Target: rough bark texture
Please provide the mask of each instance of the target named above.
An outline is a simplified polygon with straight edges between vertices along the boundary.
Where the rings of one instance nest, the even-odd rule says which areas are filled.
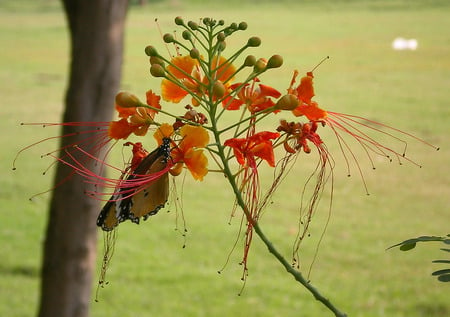
[[[39,305],[38,317],[84,317],[89,315],[95,263],[97,234],[96,219],[99,209],[98,203],[84,195],[86,187],[79,177],[74,177],[55,189],[51,200],[43,256],[40,307]],[[110,121],[112,116],[114,97],[119,87],[123,50],[123,32],[128,0],[62,0],[67,18],[71,44],[71,55],[70,74],[65,102],[64,122],[95,121]],[[55,184],[59,184],[71,171],[65,166],[59,165],[56,172]],[[77,131],[78,127],[63,127],[63,134]],[[63,138],[61,146],[75,142],[76,135],[73,139]],[[87,166],[94,171],[96,166]]]

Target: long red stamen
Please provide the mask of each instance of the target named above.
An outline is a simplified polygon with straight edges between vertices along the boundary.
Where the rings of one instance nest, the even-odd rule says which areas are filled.
[[[109,122],[69,122],[67,123],[21,123],[21,125],[39,125],[44,127],[51,126],[72,126],[97,127],[96,129],[92,129],[83,131],[78,131],[65,134],[65,135],[49,137],[33,143],[19,150],[15,157],[13,161],[13,170],[17,169],[16,168],[16,162],[21,153],[31,148],[32,147],[47,141],[64,138],[77,136],[91,133],[98,134],[91,137],[79,140],[63,147],[47,153],[42,156],[44,156],[60,151],[73,147],[75,145],[79,145],[87,143],[92,140],[99,139],[96,143],[95,147],[90,149],[97,150],[101,148],[110,141],[107,134],[107,129],[101,129],[109,127]],[[46,171],[49,169],[47,167]]]
[[[114,192],[102,193],[91,191],[87,191],[85,192],[94,198],[105,195],[112,196],[120,194],[118,200],[126,199],[141,191],[149,184],[155,181],[168,172],[174,163],[168,163],[166,167],[160,171],[150,174],[134,174],[126,170],[122,170],[109,164],[78,147],[74,147],[87,157],[95,161],[100,162],[102,166],[106,166],[118,171],[123,175],[118,179],[114,179],[102,176],[84,166],[82,162],[74,157],[74,155],[68,151],[65,152],[73,163],[71,163],[61,158],[51,155],[54,158],[64,164],[72,168],[74,172],[83,177],[86,183],[105,188],[114,188]],[[125,177],[129,177],[134,176],[129,179],[124,179]],[[106,201],[111,199],[99,199]]]

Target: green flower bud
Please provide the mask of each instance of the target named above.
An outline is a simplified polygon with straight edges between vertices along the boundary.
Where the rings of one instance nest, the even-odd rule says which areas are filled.
[[[207,17],[205,17],[204,19],[203,17],[202,23],[203,21],[204,25],[208,25],[211,21],[211,19]]]
[[[172,34],[167,33],[167,35],[166,33],[163,37],[164,42],[167,43],[171,43],[175,41],[175,40]]]
[[[148,56],[158,56],[158,53],[155,47],[150,45],[145,48],[145,54]]]
[[[221,19],[221,20],[218,21],[218,25],[221,26],[223,26],[225,23],[225,21]]]
[[[247,67],[251,67],[255,65],[256,61],[256,57],[252,55],[248,55],[245,60],[244,62],[244,66]]]
[[[183,39],[188,40],[190,40],[192,36],[191,32],[186,30],[182,32],[182,35]]]
[[[220,52],[225,50],[226,46],[226,42],[225,41],[221,41],[217,43],[217,47]]]
[[[156,64],[158,64],[162,66],[163,68],[164,66],[164,62],[160,57],[156,56],[151,56],[150,59],[150,63],[151,65]]]
[[[188,25],[192,30],[196,30],[198,29],[198,25],[197,23],[193,21],[189,21],[188,24]]]
[[[259,58],[256,62],[254,66],[254,71],[255,73],[259,73],[263,72],[266,68],[267,64],[267,61],[265,59],[261,58]]]
[[[277,108],[275,109],[286,110],[294,110],[299,105],[299,101],[297,97],[294,95],[291,94],[287,94],[285,95],[279,99],[275,106]]]
[[[195,59],[199,59],[200,57],[200,53],[198,49],[196,48],[192,48],[194,49],[191,49],[189,53],[191,58]]]
[[[260,46],[261,42],[261,39],[258,37],[252,37],[248,40],[247,45],[247,46],[252,47],[256,47]]]
[[[237,24],[233,22],[229,27],[230,29],[234,31],[238,29],[238,25]]]
[[[217,34],[217,39],[220,43],[220,41],[224,41],[226,37],[226,36],[224,32],[221,32]]]
[[[183,19],[179,16],[175,18],[175,24],[178,25],[183,25],[184,23]]]
[[[239,22],[238,29],[241,30],[246,30],[248,26],[246,22],[241,22],[240,24]]]
[[[165,77],[165,71],[163,67],[159,64],[152,64],[150,68],[150,72],[153,77]]]
[[[273,68],[277,68],[281,66],[282,66],[283,62],[283,58],[279,55],[272,55],[274,56],[270,57],[268,62],[267,63],[267,69]]]
[[[218,81],[216,81],[213,86],[213,95],[218,98],[219,98],[223,97],[226,91],[226,89],[222,82]]]

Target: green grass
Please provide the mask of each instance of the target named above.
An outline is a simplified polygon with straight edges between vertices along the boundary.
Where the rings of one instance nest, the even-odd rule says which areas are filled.
[[[430,261],[442,257],[436,245],[424,245],[407,253],[385,249],[392,244],[421,235],[442,235],[448,233],[450,185],[449,149],[450,117],[448,88],[450,84],[450,36],[449,7],[440,2],[396,1],[390,6],[386,2],[352,1],[334,5],[331,1],[307,2],[304,7],[284,2],[278,6],[267,3],[256,8],[249,4],[237,8],[197,3],[191,6],[179,1],[165,1],[141,9],[134,7],[128,15],[123,88],[143,97],[148,88],[158,89],[159,82],[149,77],[147,61],[142,49],[150,43],[164,50],[153,20],[157,17],[164,32],[173,31],[173,16],[180,15],[190,20],[210,16],[236,22],[247,21],[250,27],[227,46],[236,48],[250,36],[259,35],[263,41],[261,48],[251,52],[258,56],[283,55],[286,63],[281,70],[265,74],[262,79],[282,90],[288,85],[294,67],[305,73],[326,55],[332,57],[315,72],[317,100],[331,110],[359,115],[406,130],[441,147],[439,152],[413,142],[409,144],[408,154],[424,168],[378,161],[374,172],[361,155],[361,163],[371,195],[367,197],[354,165],[352,177],[348,179],[339,151],[331,134],[324,137],[337,162],[332,217],[311,274],[311,281],[342,310],[353,316],[446,316],[450,314],[447,285],[436,281],[429,274],[439,267]],[[328,312],[289,277],[256,238],[252,247],[250,262],[250,274],[243,296],[236,296],[241,287],[240,244],[222,274],[216,273],[224,264],[236,238],[239,218],[227,225],[233,199],[221,176],[209,175],[202,184],[188,179],[184,186],[184,216],[187,222],[187,247],[183,249],[184,240],[175,229],[176,212],[172,207],[139,226],[128,224],[121,225],[115,253],[108,275],[110,285],[100,292],[100,303],[92,303],[92,316],[329,316]],[[18,169],[11,172],[11,163],[18,150],[34,141],[57,134],[57,129],[19,126],[19,122],[58,122],[62,109],[68,62],[68,43],[64,17],[57,3],[48,1],[44,10],[29,3],[22,7],[7,1],[0,5],[0,60],[2,136],[0,140],[2,169],[0,184],[0,243],[2,247],[0,294],[0,316],[29,316],[35,314],[39,287],[38,275],[45,229],[48,195],[39,196],[29,203],[27,197],[51,187],[51,175],[41,176],[49,161],[38,157],[53,148],[54,144],[40,145],[22,154],[17,163]],[[294,238],[300,185],[292,181],[285,184],[276,196],[274,205],[264,214],[261,226],[288,258]],[[311,235],[302,248],[303,270],[308,270],[327,216],[325,198],[312,224]],[[390,43],[397,36],[418,38],[419,50],[412,52],[391,51]],[[316,158],[311,154],[300,157],[295,173],[306,176],[305,168]]]

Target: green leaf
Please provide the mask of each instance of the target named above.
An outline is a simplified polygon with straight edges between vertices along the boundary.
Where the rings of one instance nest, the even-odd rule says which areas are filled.
[[[415,248],[416,244],[414,241],[413,243],[403,244],[400,246],[400,250],[403,251],[407,251],[412,249]]]
[[[450,260],[433,260],[432,263],[443,263],[450,264]]]
[[[441,269],[443,270],[439,270],[432,273],[433,276],[441,275],[446,274],[450,274],[450,269]]]
[[[438,278],[439,281],[444,282],[450,282],[450,274],[443,274],[445,275],[440,275]]]
[[[400,250],[405,251],[413,249],[416,245],[416,243],[420,242],[424,242],[437,241],[447,243],[447,240],[450,240],[444,237],[434,236],[419,236],[421,237],[409,239],[389,247],[388,249],[389,249],[400,246]]]

